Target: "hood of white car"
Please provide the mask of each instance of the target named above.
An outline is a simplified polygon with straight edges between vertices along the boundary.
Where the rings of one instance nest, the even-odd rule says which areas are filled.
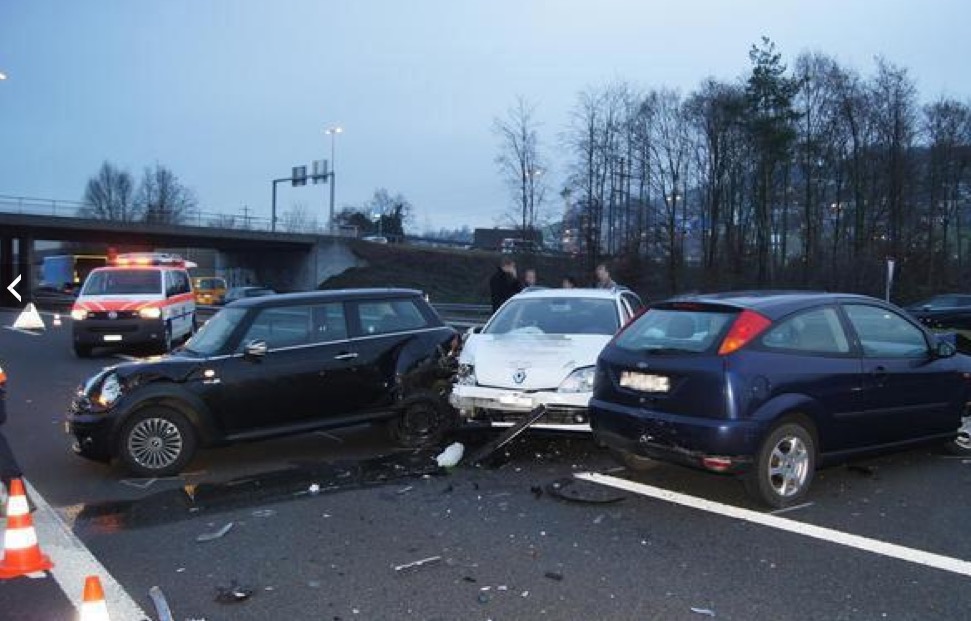
[[[521,390],[553,390],[576,369],[595,365],[597,357],[612,337],[605,335],[533,335],[511,334],[498,335],[478,334],[470,337],[466,343],[460,358],[460,363],[473,365],[477,383],[483,386]]]

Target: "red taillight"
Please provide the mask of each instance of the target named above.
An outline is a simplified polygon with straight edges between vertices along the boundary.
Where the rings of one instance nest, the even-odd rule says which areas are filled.
[[[719,355],[728,355],[742,348],[771,325],[771,320],[751,310],[745,310],[738,316],[721,345],[718,352]]]

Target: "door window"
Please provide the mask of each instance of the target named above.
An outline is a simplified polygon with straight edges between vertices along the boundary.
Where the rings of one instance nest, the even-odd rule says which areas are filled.
[[[241,347],[248,343],[255,341],[264,341],[269,350],[307,344],[315,341],[311,338],[312,332],[312,306],[293,306],[288,307],[265,308],[261,310],[248,329],[241,343]]]
[[[360,323],[363,333],[367,335],[392,333],[423,328],[427,326],[427,321],[421,311],[412,300],[381,300],[383,301],[362,302],[357,305]]]
[[[312,342],[321,343],[333,342],[348,339],[348,333],[343,304],[339,302],[314,306],[312,313],[313,317]]]
[[[834,308],[823,308],[802,313],[781,322],[764,335],[761,340],[762,347],[772,350],[786,350],[795,352],[815,354],[847,354],[850,350],[849,342]]]
[[[889,310],[875,306],[861,305],[845,305],[845,310],[860,340],[864,355],[868,357],[899,358],[917,358],[926,356],[928,352],[928,345],[923,332],[901,316]]]

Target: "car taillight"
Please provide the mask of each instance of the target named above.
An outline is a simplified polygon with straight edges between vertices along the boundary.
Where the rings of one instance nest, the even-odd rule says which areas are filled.
[[[735,321],[721,345],[718,352],[719,355],[728,355],[742,348],[771,325],[771,320],[751,310],[744,310]]]

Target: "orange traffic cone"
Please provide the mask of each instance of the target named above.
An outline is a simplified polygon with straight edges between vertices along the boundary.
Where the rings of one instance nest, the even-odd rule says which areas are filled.
[[[47,556],[42,554],[39,547],[23,484],[20,479],[13,479],[10,484],[9,497],[7,505],[7,523],[4,535],[4,556],[0,563],[0,579],[9,579],[51,569],[54,565]]]
[[[86,577],[83,594],[83,600],[81,606],[79,621],[109,621],[108,611],[101,583],[97,576],[91,575]]]

